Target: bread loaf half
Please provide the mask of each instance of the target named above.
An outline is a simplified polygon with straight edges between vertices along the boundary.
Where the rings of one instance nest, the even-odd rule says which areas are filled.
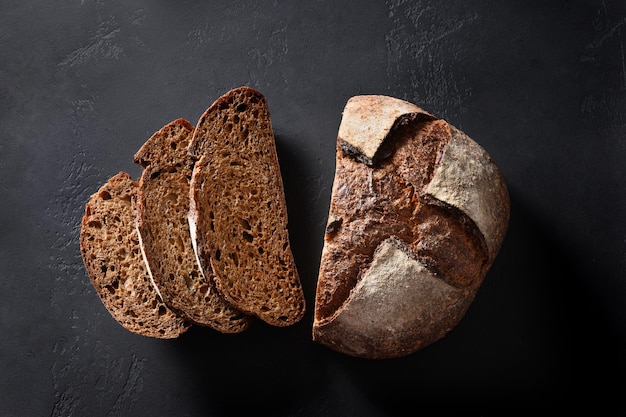
[[[127,173],[121,172],[112,178],[90,197],[82,219],[80,237],[80,250],[89,277],[104,305],[110,313],[124,328],[141,335],[159,338],[176,338],[190,327],[189,322],[180,317],[164,303],[152,282],[141,253],[139,236],[136,226],[136,214],[135,205],[138,186]]]
[[[144,168],[139,183],[137,198],[137,218],[143,253],[154,282],[165,303],[177,312],[195,324],[208,326],[223,333],[236,333],[244,330],[249,326],[250,318],[231,306],[216,290],[210,270],[205,271],[201,269],[193,251],[187,218],[189,210],[189,187],[192,171],[187,149],[195,127],[183,119],[177,119],[162,128],[151,136],[134,156],[134,161]]]
[[[336,152],[336,170],[316,292],[313,336],[314,340],[336,351],[363,358],[389,358],[407,355],[439,340],[459,322],[471,304],[504,239],[509,220],[509,195],[500,170],[484,149],[462,132],[411,103],[387,96],[356,96],[347,101],[339,129]]]
[[[200,118],[189,146],[189,153],[195,163],[191,180],[189,221],[197,255],[203,269],[212,271],[218,291],[237,309],[256,316],[271,325],[286,326],[301,320],[305,310],[305,301],[298,273],[291,249],[287,226],[287,212],[281,175],[268,107],[264,95],[248,87],[241,87],[228,92],[214,102]]]

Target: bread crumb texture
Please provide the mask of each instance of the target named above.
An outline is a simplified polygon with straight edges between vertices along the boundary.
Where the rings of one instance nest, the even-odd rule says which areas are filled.
[[[139,182],[138,201],[138,227],[143,243],[144,253],[155,283],[166,304],[193,323],[210,327],[224,333],[235,333],[245,330],[249,324],[249,318],[233,307],[217,292],[209,272],[202,271],[196,260],[192,245],[188,221],[190,180],[192,172],[187,150],[194,128],[188,122],[179,119],[170,123],[155,133],[135,155],[135,161],[145,167]]]
[[[271,325],[286,326],[301,320],[305,310],[305,301],[298,273],[291,250],[287,226],[287,213],[283,186],[268,107],[264,96],[252,88],[243,87],[232,90],[218,99],[201,117],[189,148],[190,154],[195,161],[191,184],[192,213],[190,217],[195,219],[197,230],[197,253],[203,268],[213,272],[218,291],[239,310],[256,316]]]
[[[152,283],[141,254],[138,234],[135,224],[135,200],[138,186],[127,173],[121,172],[112,178],[90,197],[82,220],[80,238],[80,249],[89,277],[104,305],[113,317],[125,328],[135,333],[156,338],[176,338],[189,328],[189,323],[180,317],[162,301]]]
[[[275,326],[287,326],[299,321],[305,313],[305,299],[290,245],[283,185],[267,103],[263,95],[247,86],[228,91],[209,107],[195,126],[183,119],[175,119],[153,134],[134,155],[134,161],[144,168],[138,184],[127,173],[119,172],[89,198],[81,224],[80,249],[89,277],[106,308],[121,325],[134,333],[161,338],[174,338],[186,331],[192,324],[207,326],[223,333],[238,333],[248,328],[254,315]]]

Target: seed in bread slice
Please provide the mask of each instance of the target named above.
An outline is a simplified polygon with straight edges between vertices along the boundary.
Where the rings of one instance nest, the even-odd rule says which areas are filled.
[[[213,269],[217,289],[237,308],[275,326],[288,326],[300,320],[305,312],[305,301],[301,284],[291,249],[287,226],[287,212],[280,169],[268,107],[264,96],[253,88],[241,87],[228,92],[213,103],[201,117],[189,147],[189,153],[195,162],[191,183],[191,204],[189,221],[196,238],[196,249],[203,269]]]
[[[153,279],[165,303],[182,315],[196,324],[208,326],[223,333],[236,333],[245,330],[249,326],[250,318],[231,306],[216,290],[209,270],[204,271],[200,268],[194,253],[187,219],[189,208],[189,184],[192,171],[187,150],[194,128],[189,122],[183,119],[177,119],[162,128],[151,136],[134,156],[134,161],[144,168],[139,183],[137,202],[137,222],[144,255]]]
[[[136,226],[136,217],[135,202],[138,185],[126,172],[119,172],[89,198],[81,224],[80,247],[83,260],[89,277],[104,305],[112,316],[126,329],[137,334],[158,338],[176,338],[190,327],[190,323],[179,316],[163,302],[152,282],[140,250],[140,241]]]

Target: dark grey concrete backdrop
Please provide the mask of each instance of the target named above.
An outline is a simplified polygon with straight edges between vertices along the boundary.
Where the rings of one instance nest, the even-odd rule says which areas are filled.
[[[0,416],[227,416],[251,409],[257,416],[509,415],[514,411],[604,411],[598,415],[626,415],[626,4],[622,1],[407,1],[211,2],[177,1],[24,0],[0,3]],[[306,318],[291,328],[279,329],[259,324],[241,335],[222,335],[200,327],[171,342],[146,338],[126,332],[108,315],[88,281],[78,250],[79,223],[88,197],[111,176],[123,170],[137,177],[141,170],[131,162],[133,154],[154,131],[179,116],[195,122],[216,97],[238,85],[252,85],[268,97],[286,188],[293,248],[310,307]],[[503,248],[470,310],[458,326],[441,341],[408,357],[385,361],[364,361],[336,354],[310,341],[315,286],[333,175],[335,140],[343,106],[349,97],[359,94],[387,94],[412,101],[465,131],[490,152],[504,173],[512,198],[511,225]]]

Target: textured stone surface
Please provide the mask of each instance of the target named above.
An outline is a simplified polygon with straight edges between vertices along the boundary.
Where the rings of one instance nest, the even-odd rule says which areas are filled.
[[[622,1],[428,1],[204,2],[41,1],[3,2],[0,8],[0,273],[0,416],[229,415],[233,403],[248,397],[258,415],[328,416],[333,415],[387,416],[408,409],[430,414],[494,414],[510,408],[531,414],[539,408],[565,413],[598,407],[597,415],[623,415],[626,309],[624,222],[626,163],[625,86],[626,4]],[[79,223],[88,197],[113,174],[125,170],[137,178],[141,172],[131,156],[152,133],[178,116],[195,123],[206,106],[227,89],[246,84],[259,89],[272,105],[272,118],[284,180],[293,250],[308,301],[312,303],[332,183],[336,136],[345,100],[357,94],[386,94],[416,103],[463,130],[488,151],[501,168],[512,195],[511,224],[504,244],[480,294],[451,339],[411,357],[378,363],[345,359],[310,341],[311,315],[289,330],[257,326],[234,338],[191,328],[179,341],[151,341],[123,331],[104,309],[87,278],[78,249]]]

